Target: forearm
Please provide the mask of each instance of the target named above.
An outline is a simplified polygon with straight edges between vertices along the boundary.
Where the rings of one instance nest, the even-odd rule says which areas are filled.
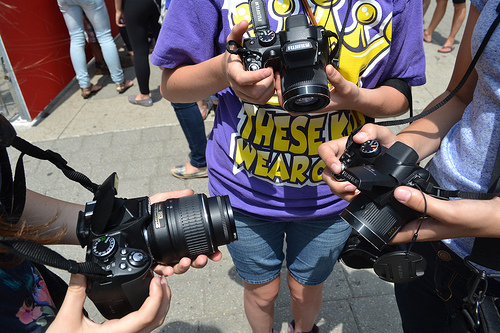
[[[405,96],[395,88],[388,86],[383,86],[373,89],[368,89],[360,88],[358,98],[354,101],[354,105],[353,109],[359,111],[369,117],[376,118],[380,118],[396,116],[403,114],[409,109],[409,102]]]
[[[174,69],[163,69],[161,86],[160,90],[163,97],[168,100],[175,103],[182,103],[195,102],[220,91],[228,87],[229,85],[227,78],[224,64],[225,58],[223,54],[197,64],[178,67]]]
[[[48,230],[52,230],[56,233],[66,228],[66,235],[61,239],[61,243],[68,244],[79,244],[76,235],[76,227],[79,211],[85,210],[83,205],[67,202],[50,197],[28,190],[27,191],[25,208],[22,215],[21,220],[30,225],[45,225],[49,223]]]
[[[114,2],[115,6],[115,10],[118,11],[122,11],[122,0],[115,0]]]
[[[425,117],[414,122],[398,134],[398,137],[406,144],[412,147],[419,154],[420,160],[436,152],[439,148],[442,140],[452,127],[460,120],[467,105],[464,101],[455,97],[436,111]],[[450,92],[446,91],[429,104],[430,107],[443,100]]]

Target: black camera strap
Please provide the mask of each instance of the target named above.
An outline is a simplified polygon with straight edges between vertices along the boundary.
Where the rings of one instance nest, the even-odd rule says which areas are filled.
[[[44,150],[17,136],[12,124],[0,114],[0,156],[2,185],[0,189],[4,223],[8,222],[14,224],[18,222],[24,209],[26,198],[26,181],[23,160],[24,154],[39,159],[49,161],[62,171],[67,178],[79,183],[85,188],[95,194],[99,187],[86,176],[68,166],[66,161],[61,155],[50,150]],[[6,237],[0,236],[0,247],[21,258],[40,264],[62,269],[72,273],[82,274],[98,281],[103,279],[110,274],[95,263],[86,262],[82,263],[66,259],[48,247],[26,239]],[[17,161],[14,180],[12,178],[11,167],[6,149],[9,145],[22,152]]]
[[[500,22],[500,3],[496,10],[498,14],[496,18],[490,27],[485,36],[467,70],[463,77],[455,89],[447,96],[443,100],[427,110],[423,112],[418,115],[404,119],[399,120],[376,122],[375,124],[382,126],[394,126],[409,123],[424,117],[435,111],[443,106],[451,100],[458,92],[463,86],[466,82],[473,70],[475,66],[486,46],[493,33],[497,27]]]
[[[81,274],[98,281],[104,280],[109,274],[109,272],[105,271],[98,265],[92,262],[82,262],[80,263],[74,260],[69,260],[65,258],[58,253],[47,247],[38,243],[29,240],[17,238],[13,238],[0,236],[0,247],[19,257],[32,262],[57,268],[67,271],[74,274]]]

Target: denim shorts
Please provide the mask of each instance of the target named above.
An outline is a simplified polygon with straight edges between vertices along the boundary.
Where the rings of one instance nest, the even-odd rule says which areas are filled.
[[[236,270],[243,280],[251,284],[262,284],[273,280],[279,275],[283,263],[286,258],[286,266],[292,277],[301,284],[313,286],[323,283],[331,273],[339,255],[351,231],[351,227],[338,216],[306,221],[282,222],[260,220],[235,212],[236,227],[238,235],[238,241],[231,243],[227,246],[233,260]]]

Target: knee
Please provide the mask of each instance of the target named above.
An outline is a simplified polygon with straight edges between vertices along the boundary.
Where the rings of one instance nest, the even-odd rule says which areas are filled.
[[[279,278],[269,284],[259,285],[255,285],[245,284],[245,296],[246,300],[250,302],[255,304],[261,308],[264,308],[270,305],[274,304],[278,296],[279,290]]]
[[[288,284],[292,301],[296,304],[300,304],[302,306],[312,306],[322,301],[323,283],[318,285],[313,286],[303,285],[296,281],[293,277],[289,276],[288,279]]]

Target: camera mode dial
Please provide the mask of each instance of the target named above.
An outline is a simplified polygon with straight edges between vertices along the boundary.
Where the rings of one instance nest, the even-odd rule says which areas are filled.
[[[258,30],[257,35],[258,39],[261,46],[265,46],[265,47],[273,45],[276,39],[276,34],[273,30],[269,29],[263,29],[259,31]]]
[[[96,258],[103,259],[111,256],[115,253],[117,248],[117,244],[115,238],[113,237],[107,236],[103,236],[93,241],[92,247],[92,253]]]
[[[369,158],[377,156],[380,152],[381,150],[379,142],[375,140],[368,140],[361,145],[359,150],[361,155],[364,157]]]

